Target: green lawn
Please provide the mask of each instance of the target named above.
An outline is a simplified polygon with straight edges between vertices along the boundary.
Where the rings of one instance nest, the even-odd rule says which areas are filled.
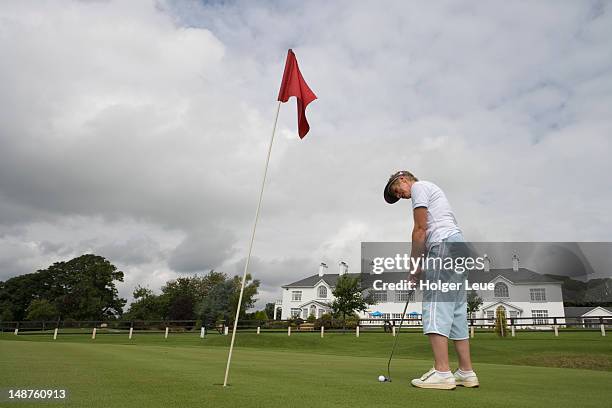
[[[318,334],[297,333],[289,337],[280,333],[238,334],[230,378],[231,387],[222,387],[229,337],[213,334],[202,340],[195,334],[171,334],[167,341],[162,334],[136,334],[131,341],[124,335],[99,334],[95,341],[84,335],[62,335],[55,341],[48,335],[0,335],[0,387],[64,387],[71,393],[68,403],[55,405],[82,407],[271,407],[353,407],[416,406],[489,407],[529,406],[542,407],[574,404],[581,407],[610,406],[612,395],[612,339],[593,332],[578,333],[570,332],[556,338],[550,333],[519,333],[517,338],[499,339],[489,333],[478,333],[472,344],[475,366],[481,381],[480,389],[458,389],[454,391],[421,390],[410,387],[409,381],[430,368],[431,364],[425,336],[414,333],[403,333],[392,371],[393,383],[378,383],[375,378],[384,372],[393,337],[379,333],[367,333],[358,338],[351,334],[327,334],[323,340]],[[41,403],[18,403],[19,407],[33,406],[40,407]],[[552,366],[589,368],[556,368]]]

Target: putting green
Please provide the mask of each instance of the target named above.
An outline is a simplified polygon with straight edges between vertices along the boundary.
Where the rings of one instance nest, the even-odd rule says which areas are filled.
[[[393,383],[377,383],[377,376],[384,373],[386,358],[378,355],[378,351],[357,353],[352,344],[380,344],[376,334],[356,339],[350,336],[334,335],[324,339],[330,344],[344,344],[346,353],[324,354],[315,351],[297,352],[265,346],[235,348],[229,387],[221,387],[227,355],[227,348],[214,346],[226,344],[225,336],[210,337],[210,342],[185,335],[166,340],[143,335],[128,342],[122,337],[108,335],[92,341],[85,336],[66,336],[66,341],[54,341],[38,336],[11,337],[5,334],[0,337],[0,386],[24,388],[64,388],[70,391],[69,401],[64,404],[52,404],[73,407],[242,407],[319,407],[432,406],[439,404],[455,407],[538,407],[574,404],[581,407],[601,407],[612,402],[612,371],[541,367],[484,363],[475,364],[482,384],[479,389],[458,389],[454,391],[423,390],[410,387],[409,380],[430,368],[431,361],[401,357],[393,362]],[[256,341],[279,343],[314,344],[316,337],[311,335],[281,337],[278,333],[259,336],[238,334],[238,344]],[[509,343],[504,339],[487,345],[488,350],[496,344],[501,358]],[[40,403],[19,403],[19,407],[41,407]],[[598,340],[607,351],[610,344],[604,337]],[[377,348],[386,354],[388,348],[386,343]],[[414,338],[420,344],[422,335]]]

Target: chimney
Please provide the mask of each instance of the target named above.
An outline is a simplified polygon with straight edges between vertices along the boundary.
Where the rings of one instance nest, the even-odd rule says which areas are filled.
[[[340,269],[339,271],[339,275],[343,275],[348,273],[348,266],[346,262],[342,261],[340,261],[339,264]]]
[[[490,270],[490,259],[487,254],[484,254],[484,270],[485,272],[489,272]]]
[[[319,277],[322,277],[326,272],[328,268],[328,267],[325,263],[321,262],[319,268],[319,274],[318,272]]]
[[[514,254],[512,258],[513,270],[514,272],[518,272],[519,268],[519,258],[517,254]]]

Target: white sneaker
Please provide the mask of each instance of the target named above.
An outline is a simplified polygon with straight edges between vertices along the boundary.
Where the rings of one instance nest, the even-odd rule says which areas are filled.
[[[431,370],[430,370],[418,379],[414,379],[410,382],[413,386],[421,388],[434,389],[452,390],[456,388],[455,377],[456,376],[450,375],[446,377],[439,375],[433,367]]]
[[[472,374],[462,374],[458,369],[453,373],[455,380],[457,386],[462,386],[470,388],[473,387],[479,387],[479,383],[478,379],[476,375],[472,370]]]

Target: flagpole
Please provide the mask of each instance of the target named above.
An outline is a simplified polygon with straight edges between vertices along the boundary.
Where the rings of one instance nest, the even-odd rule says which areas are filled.
[[[251,236],[249,248],[242,279],[240,294],[235,317],[234,322],[230,346],[224,380],[223,387],[227,387],[227,382],[231,361],[237,326],[242,300],[245,284],[249,263],[253,246],[256,229],[260,211],[269,162],[279,114],[281,104],[280,100],[277,106],[271,138],[269,144],[260,193]]]

